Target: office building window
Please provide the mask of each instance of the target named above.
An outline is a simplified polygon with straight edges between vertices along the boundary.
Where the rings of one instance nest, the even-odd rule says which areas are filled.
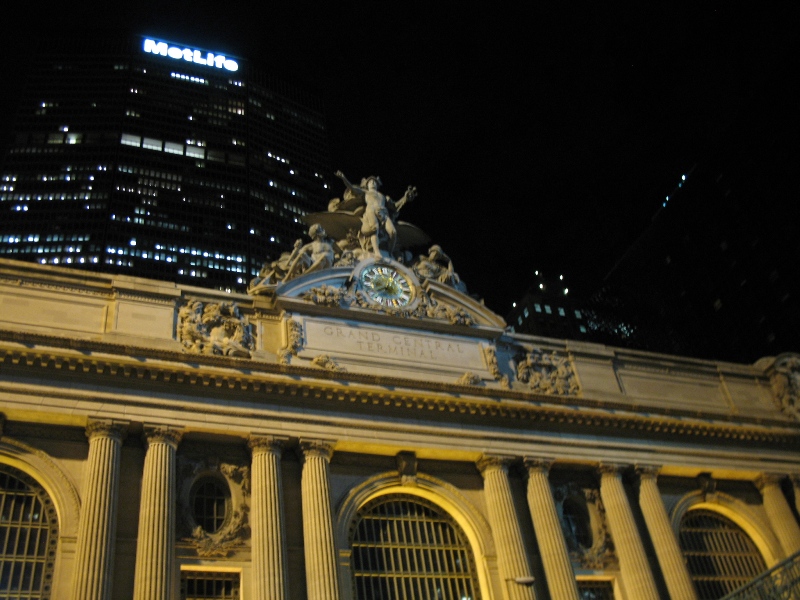
[[[240,573],[195,571],[185,570],[181,572],[180,600],[240,600]]]
[[[694,510],[686,513],[681,522],[679,536],[681,548],[686,559],[688,568],[697,592],[699,600],[716,600],[739,588],[766,570],[766,565],[758,549],[746,533],[733,522],[720,514],[706,510]]]
[[[479,600],[480,594],[472,551],[464,532],[451,517],[434,504],[418,497],[397,494],[379,497],[366,504],[358,513],[351,530],[352,563],[355,597],[359,600],[371,600],[377,598],[392,598],[398,600],[416,600],[422,598],[435,598],[443,600]]]
[[[32,477],[10,466],[0,465],[0,559],[0,598],[50,599],[58,535],[58,521],[55,509],[47,493]]]

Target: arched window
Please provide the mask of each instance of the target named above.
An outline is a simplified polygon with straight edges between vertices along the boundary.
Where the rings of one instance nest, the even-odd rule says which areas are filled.
[[[417,600],[423,598],[442,600],[480,600],[480,593],[472,550],[464,532],[452,518],[435,504],[414,496],[399,494],[380,496],[367,503],[358,511],[351,530],[352,566],[355,595],[358,600]]]
[[[40,599],[45,600],[50,598],[58,534],[58,521],[56,512],[48,495],[35,480],[21,471],[6,465],[0,465],[0,598]]]
[[[765,571],[766,563],[754,543],[746,533],[732,521],[713,511],[699,509],[687,512],[681,520],[679,539],[699,600],[716,600],[737,589]]]
[[[194,484],[191,494],[194,522],[207,533],[212,534],[220,530],[229,514],[230,500],[230,491],[224,483],[215,477],[203,477]]]

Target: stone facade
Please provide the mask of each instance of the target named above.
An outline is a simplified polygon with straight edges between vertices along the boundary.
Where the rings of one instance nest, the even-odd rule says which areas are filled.
[[[352,539],[363,506],[381,497],[416,499],[448,516],[471,550],[475,599],[577,598],[580,584],[607,581],[617,600],[696,597],[677,538],[681,520],[688,511],[709,510],[735,523],[753,542],[768,568],[800,549],[797,515],[800,433],[793,397],[796,356],[766,358],[753,365],[710,362],[509,333],[503,321],[459,288],[375,257],[310,271],[261,294],[235,295],[137,278],[109,276],[5,260],[0,260],[0,470],[33,482],[55,509],[57,532],[49,584],[50,598],[163,599],[179,597],[180,582],[204,573],[220,576],[241,599],[356,599],[358,566]],[[409,300],[405,307],[380,306],[359,289],[359,272],[376,273],[376,262],[396,270]]]

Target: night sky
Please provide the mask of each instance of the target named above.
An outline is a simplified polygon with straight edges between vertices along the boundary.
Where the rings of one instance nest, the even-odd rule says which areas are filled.
[[[776,80],[799,75],[786,72],[787,57],[799,53],[800,5],[792,2],[536,3],[502,11],[497,4],[464,2],[276,3],[120,1],[97,5],[85,3],[22,3],[5,15],[7,54],[2,63],[4,87],[9,90],[24,73],[25,48],[38,36],[67,31],[83,37],[105,29],[128,30],[244,58],[315,91],[324,98],[333,165],[354,181],[370,173],[382,176],[384,191],[397,199],[410,183],[418,187],[419,196],[400,216],[425,230],[443,248],[470,289],[503,316],[524,293],[537,269],[553,275],[563,273],[571,289],[590,290],[643,231],[683,173],[702,163],[722,133],[736,121],[754,95],[768,95]],[[2,113],[4,142],[15,95],[3,93]]]

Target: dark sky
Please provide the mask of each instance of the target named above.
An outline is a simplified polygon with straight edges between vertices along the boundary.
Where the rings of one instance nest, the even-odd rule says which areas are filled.
[[[7,53],[2,69],[7,84],[24,70],[24,48],[37,36],[72,30],[79,37],[104,29],[126,29],[245,58],[315,89],[324,99],[334,165],[354,180],[369,174],[381,175],[386,193],[398,198],[409,183],[418,186],[419,198],[403,210],[402,218],[423,228],[451,257],[464,282],[494,310],[504,315],[530,284],[534,270],[564,274],[570,288],[586,289],[603,276],[644,228],[683,173],[700,163],[723,131],[733,123],[754,94],[768,94],[775,78],[799,76],[784,72],[785,57],[797,55],[800,8],[793,2],[533,3],[514,9],[474,2],[282,2],[278,3],[123,1],[100,5],[72,2],[17,3],[5,20]],[[2,107],[5,116],[11,109],[7,95]]]

